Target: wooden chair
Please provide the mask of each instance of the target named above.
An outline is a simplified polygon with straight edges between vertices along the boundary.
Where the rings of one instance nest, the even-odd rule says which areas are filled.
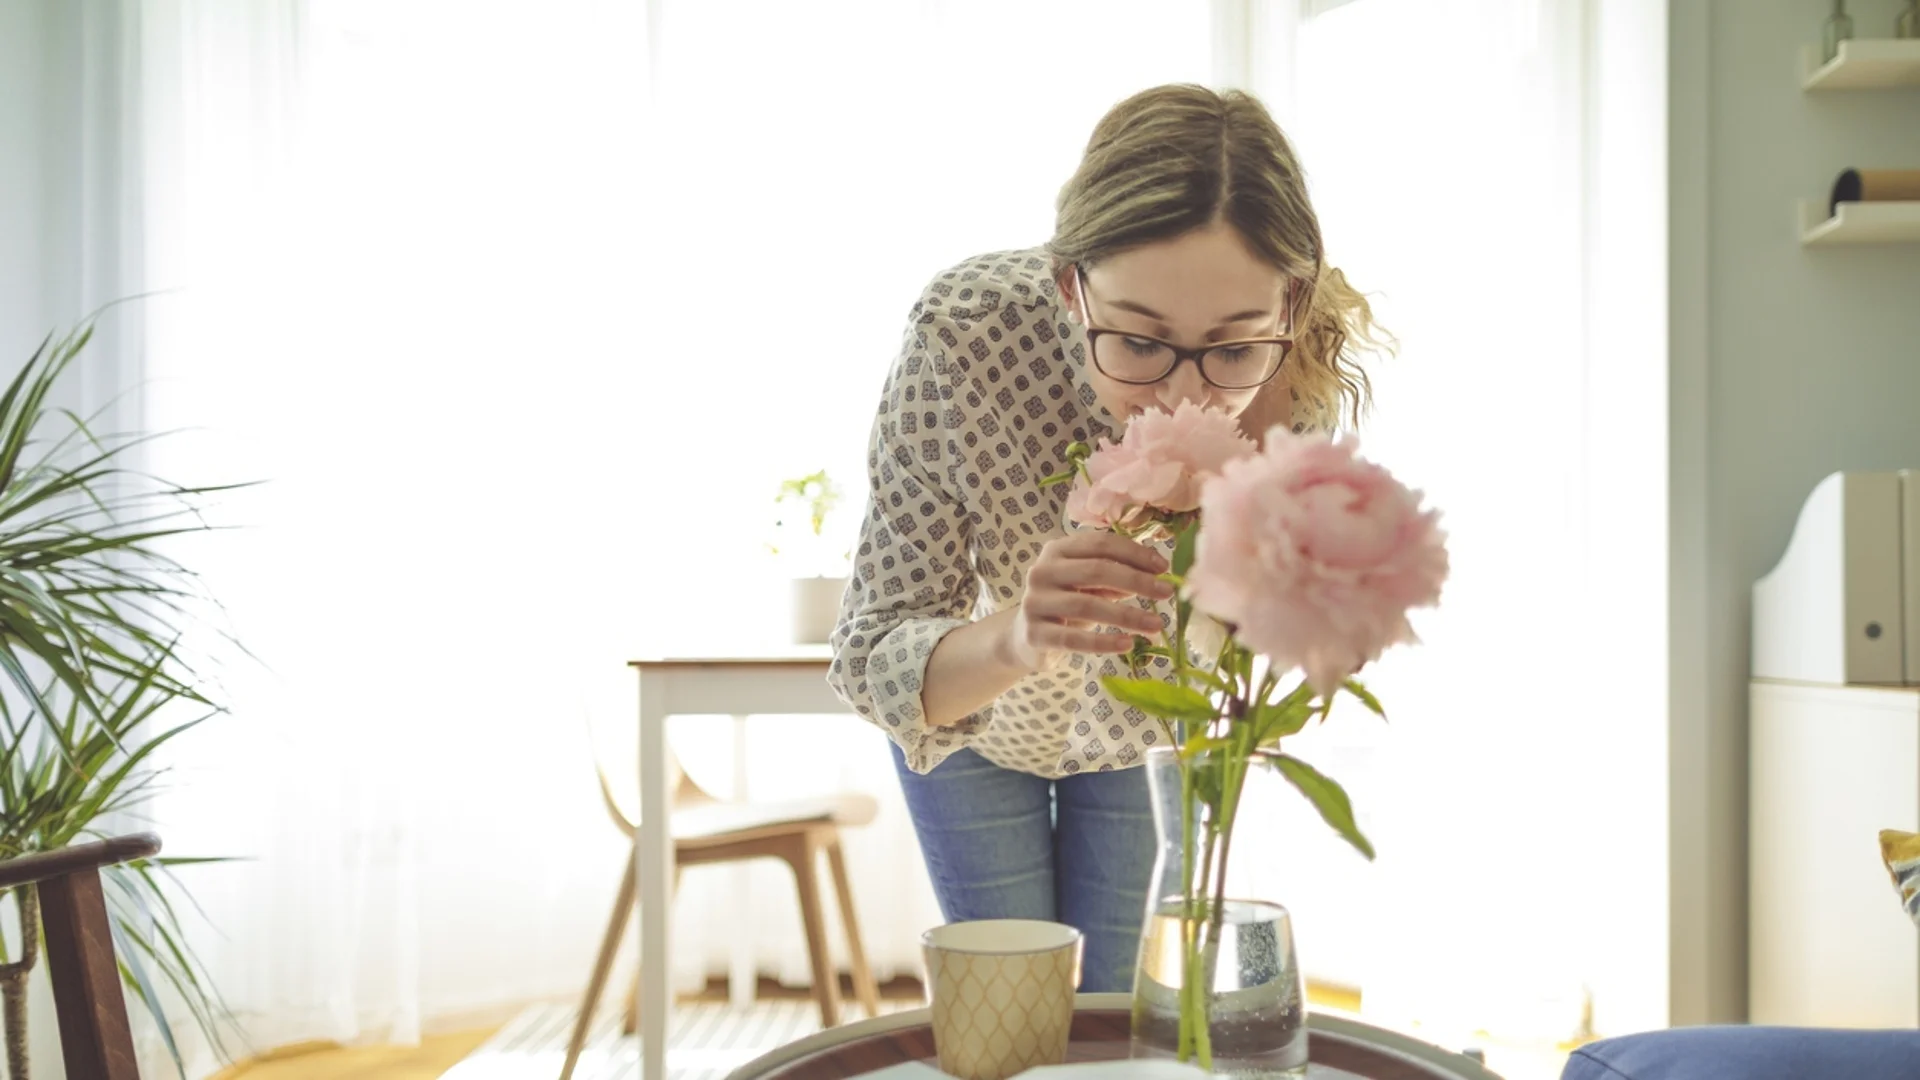
[[[812,990],[824,1029],[837,1026],[840,1005],[837,974],[830,959],[818,871],[820,856],[826,855],[846,934],[855,991],[869,1017],[879,1015],[878,989],[865,955],[840,838],[840,829],[868,825],[877,814],[877,803],[867,795],[846,795],[789,801],[732,803],[718,801],[700,787],[675,764],[672,769],[677,778],[671,827],[676,852],[675,891],[683,868],[772,857],[787,863],[794,875],[812,972]],[[571,1080],[622,938],[635,911],[635,855],[630,851],[612,915],[580,1008],[560,1079]],[[622,807],[604,770],[597,769],[603,801],[616,827],[633,843],[637,830],[636,818]],[[637,1000],[629,987],[624,1028],[628,1035],[638,1030]]]
[[[100,870],[108,866],[152,856],[161,850],[161,840],[152,834],[137,834],[0,861],[0,891],[31,885],[36,889],[67,1080],[138,1080],[137,1065]],[[23,925],[23,938],[32,936],[32,927]]]

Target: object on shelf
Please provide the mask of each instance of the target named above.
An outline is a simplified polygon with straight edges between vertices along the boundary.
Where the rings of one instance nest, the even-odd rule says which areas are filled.
[[[1846,203],[1911,202],[1920,201],[1920,169],[1858,169],[1848,168],[1841,173],[1832,187],[1828,208],[1829,215],[1837,215],[1841,204]]]
[[[1804,499],[1782,556],[1752,587],[1750,673],[1752,678],[1821,685],[1920,685],[1920,627],[1909,637],[1907,628],[1920,614],[1920,470],[1835,471],[1818,482]]]
[[[1825,200],[1800,200],[1799,205],[1799,227],[1803,245],[1818,246],[1837,244],[1904,243],[1920,242],[1920,201],[1904,202],[1849,202],[1839,204],[1833,216],[1827,216],[1828,208]]]
[[[1833,11],[1823,24],[1823,59],[1830,62],[1836,58],[1839,52],[1841,42],[1853,38],[1853,23],[1851,17],[1845,12],[1845,0],[1834,0]]]
[[[1895,38],[1905,40],[1920,39],[1920,0],[1908,0],[1896,19]]]
[[[1807,91],[1862,90],[1920,86],[1920,40],[1871,39],[1841,41],[1836,58],[1823,62],[1819,45],[1809,44],[1802,47],[1802,86]]]

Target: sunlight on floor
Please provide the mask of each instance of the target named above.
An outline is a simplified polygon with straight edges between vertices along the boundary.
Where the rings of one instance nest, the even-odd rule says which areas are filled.
[[[406,1048],[323,1048],[286,1052],[224,1071],[213,1080],[438,1080],[492,1037],[498,1028],[429,1038],[421,1046]],[[1447,1048],[1478,1048],[1485,1054],[1487,1067],[1506,1080],[1559,1080],[1570,1047],[1491,1038],[1485,1033],[1413,1029],[1404,1033]],[[1315,987],[1309,993],[1315,1010],[1362,1021],[1358,995],[1336,989]],[[673,1064],[684,1069],[724,1069],[738,1064],[739,1055],[707,1049],[679,1051]],[[687,1053],[701,1056],[701,1061],[685,1060]]]
[[[217,1074],[213,1080],[435,1080],[493,1035],[493,1029],[430,1037],[417,1047],[323,1048],[284,1052],[239,1065]]]

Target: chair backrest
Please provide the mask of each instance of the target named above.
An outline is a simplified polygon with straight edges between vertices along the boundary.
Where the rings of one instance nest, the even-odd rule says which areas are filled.
[[[0,890],[30,886],[36,891],[67,1080],[138,1080],[138,1071],[101,875],[102,868],[155,855],[162,849],[158,836],[135,834],[0,862]]]
[[[602,745],[602,738],[590,716],[586,722],[590,756],[600,789],[603,803],[615,825],[629,834],[636,829],[640,820],[639,803],[639,780],[637,754],[611,754],[608,747]],[[695,799],[711,799],[685,771],[669,745],[667,762],[670,798],[677,803]]]

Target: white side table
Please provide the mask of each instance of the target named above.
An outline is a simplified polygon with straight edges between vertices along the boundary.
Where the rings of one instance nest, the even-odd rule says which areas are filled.
[[[629,662],[639,677],[639,733],[640,819],[636,840],[641,962],[638,969],[643,1080],[666,1080],[667,1035],[672,1007],[670,929],[674,852],[669,823],[671,808],[667,722],[670,716],[691,714],[732,716],[737,734],[749,715],[823,715],[849,712],[826,683],[831,656],[827,645],[756,649],[739,655],[648,656]]]

